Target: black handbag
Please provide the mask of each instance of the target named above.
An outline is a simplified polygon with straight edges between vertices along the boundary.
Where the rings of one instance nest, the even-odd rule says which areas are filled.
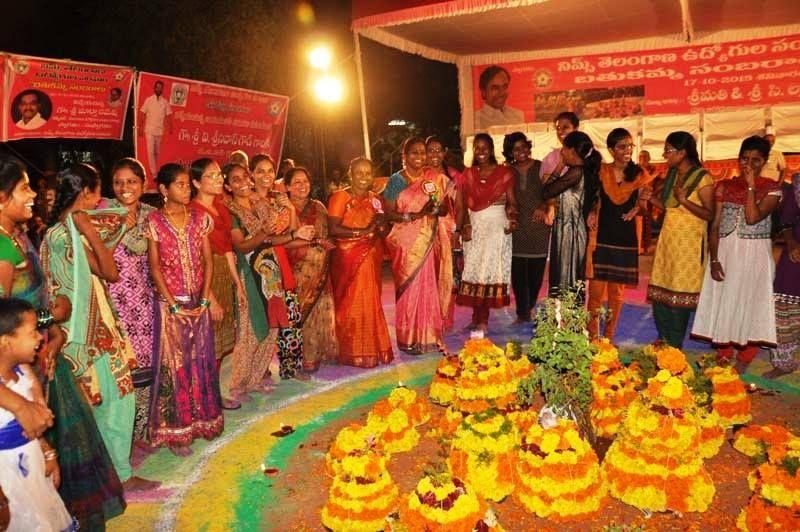
[[[153,380],[153,369],[150,365],[146,367],[138,367],[131,370],[131,375],[133,383],[134,388],[145,388],[151,385]]]

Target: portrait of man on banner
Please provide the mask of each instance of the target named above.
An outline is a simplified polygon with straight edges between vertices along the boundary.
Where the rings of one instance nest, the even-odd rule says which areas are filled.
[[[16,127],[26,130],[34,130],[39,128],[46,124],[52,113],[52,103],[49,97],[41,91],[34,89],[27,89],[16,95],[11,106],[11,114]]]
[[[140,108],[139,134],[145,136],[146,149],[148,161],[148,167],[152,176],[157,173],[159,166],[159,158],[161,141],[165,131],[169,135],[173,132],[172,110],[167,100],[163,95],[164,85],[163,81],[157,80],[153,87],[153,94],[147,97]]]
[[[491,65],[482,72],[479,78],[479,84],[480,94],[483,101],[483,106],[475,112],[474,125],[477,130],[484,130],[492,126],[513,125],[525,123],[523,111],[506,105],[509,95],[509,88],[511,80],[510,73],[505,68],[495,65]]]

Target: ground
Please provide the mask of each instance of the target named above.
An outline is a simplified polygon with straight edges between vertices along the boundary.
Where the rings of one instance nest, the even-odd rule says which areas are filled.
[[[424,393],[436,366],[438,356],[411,357],[397,353],[393,364],[369,371],[326,365],[310,382],[280,382],[272,395],[255,397],[239,411],[226,412],[226,428],[222,436],[213,442],[195,442],[191,457],[178,459],[163,449],[137,462],[136,474],[164,482],[158,491],[130,496],[126,514],[109,522],[109,531],[196,530],[323,530],[318,513],[325,500],[328,482],[321,466],[329,444],[343,424],[363,418],[371,405],[400,381]],[[649,528],[684,530],[688,528],[728,530],[749,495],[745,478],[749,468],[746,460],[726,444],[719,456],[707,463],[719,491],[711,510],[705,514],[674,520],[660,516],[645,522],[639,512],[618,502],[609,502],[599,522],[575,527],[571,529],[596,529],[607,524],[644,524]],[[755,422],[785,422],[791,430],[800,431],[800,377],[790,375],[773,384],[759,377],[769,366],[766,353],[761,353],[744,379],[781,392],[776,395],[753,394]],[[643,300],[650,260],[644,257],[639,289],[628,290],[616,340],[625,348],[648,343],[656,339],[650,307]],[[393,458],[389,468],[402,493],[408,491],[417,481],[420,468],[436,457],[436,441],[426,437],[416,451]],[[512,326],[513,306],[492,313],[489,336],[498,343],[511,339],[526,340],[531,336],[531,326]],[[513,531],[547,528],[548,524],[521,511],[512,501],[494,505],[506,530]],[[446,338],[449,349],[458,350],[469,335],[464,329],[470,317],[467,309],[457,309],[454,332]],[[394,298],[390,275],[384,275],[383,302],[392,335],[394,318]],[[271,435],[281,424],[292,425],[297,431],[284,439]],[[709,347],[703,344],[688,341],[684,348],[695,353]],[[277,475],[269,478],[261,472],[261,464],[278,469]],[[227,389],[228,365],[223,364],[223,389]]]

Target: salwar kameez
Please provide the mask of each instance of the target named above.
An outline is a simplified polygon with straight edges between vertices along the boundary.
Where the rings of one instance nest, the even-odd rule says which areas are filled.
[[[656,249],[647,297],[652,302],[654,320],[658,331],[659,339],[674,347],[680,348],[683,344],[691,314],[697,305],[702,284],[707,256],[706,238],[708,222],[699,218],[677,202],[671,193],[677,177],[677,171],[673,168],[668,175],[662,196],[666,210]],[[684,181],[684,188],[687,193],[687,200],[700,205],[699,191],[713,184],[713,178],[700,167],[690,170]]]

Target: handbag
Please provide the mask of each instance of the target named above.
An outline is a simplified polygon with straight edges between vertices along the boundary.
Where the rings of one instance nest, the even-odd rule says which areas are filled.
[[[131,376],[134,388],[145,388],[151,386],[153,379],[153,369],[151,365],[146,367],[138,367],[131,370]]]

